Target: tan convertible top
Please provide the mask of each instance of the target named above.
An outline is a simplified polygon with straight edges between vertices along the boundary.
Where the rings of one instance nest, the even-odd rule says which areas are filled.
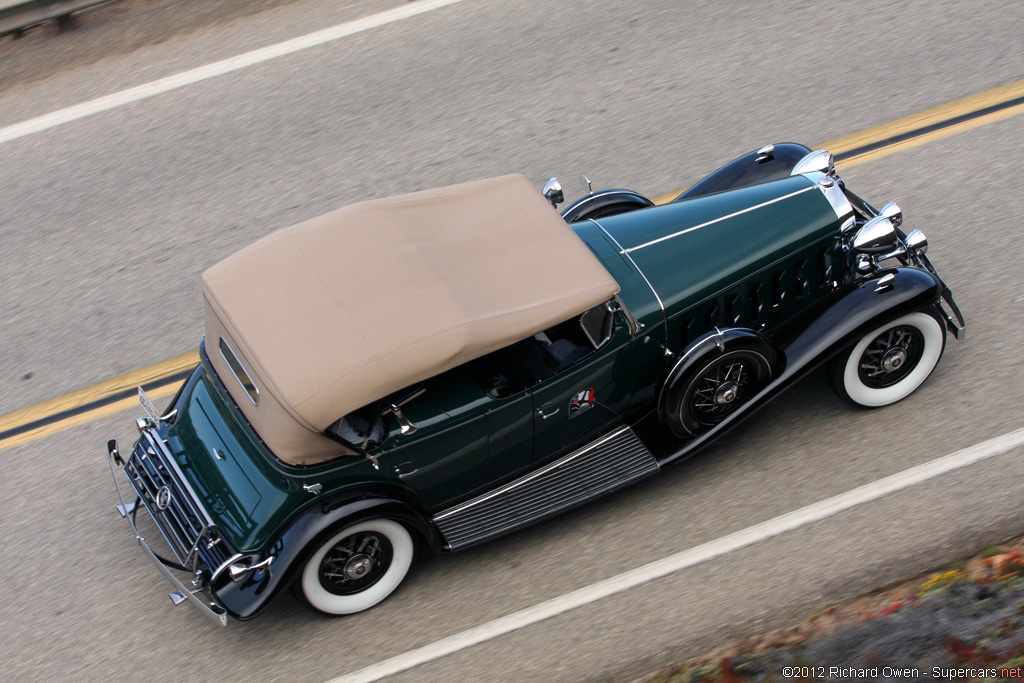
[[[201,279],[207,306],[207,351],[213,365],[254,428],[279,458],[294,464],[311,464],[334,456],[342,451],[319,433],[347,413],[418,382],[527,337],[610,299],[619,287],[597,259],[524,176],[508,176],[355,204],[269,235],[208,269]],[[260,394],[255,405],[219,350],[221,336],[225,338]]]

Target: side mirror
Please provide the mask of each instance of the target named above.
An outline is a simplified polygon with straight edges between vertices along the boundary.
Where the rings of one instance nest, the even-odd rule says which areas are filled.
[[[860,252],[870,254],[879,254],[891,250],[897,243],[896,231],[892,221],[884,216],[879,216],[866,223],[854,237],[852,245],[854,249]]]
[[[557,178],[553,177],[544,185],[543,194],[556,209],[558,204],[564,202],[564,194],[560,184]]]

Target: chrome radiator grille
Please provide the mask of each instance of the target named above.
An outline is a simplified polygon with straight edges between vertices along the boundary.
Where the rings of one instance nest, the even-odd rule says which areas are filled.
[[[129,480],[170,546],[180,564],[192,570],[198,568],[198,560],[202,559],[213,571],[231,555],[217,535],[216,527],[192,490],[164,443],[145,428],[124,468]]]

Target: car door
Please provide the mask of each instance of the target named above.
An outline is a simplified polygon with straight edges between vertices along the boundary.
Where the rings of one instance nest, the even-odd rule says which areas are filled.
[[[403,435],[394,416],[389,416],[390,435],[380,449],[382,465],[387,467],[396,481],[413,490],[428,510],[436,510],[486,489],[492,480],[489,464],[489,429],[486,411],[487,404],[480,390],[463,370],[457,369],[423,383],[424,394],[401,407],[404,418],[415,427]]]
[[[617,321],[610,340],[601,348],[575,365],[542,382],[531,390],[534,414],[534,465],[538,466],[585,444],[620,424],[622,414],[628,409],[632,391],[631,370],[626,353],[629,345],[630,336],[621,321]]]

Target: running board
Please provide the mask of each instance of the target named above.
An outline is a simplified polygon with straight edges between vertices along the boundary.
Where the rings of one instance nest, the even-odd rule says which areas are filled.
[[[458,550],[494,537],[526,526],[569,509],[658,472],[659,465],[650,452],[629,427],[623,427],[552,463],[503,486],[440,513],[433,518],[451,550]]]

